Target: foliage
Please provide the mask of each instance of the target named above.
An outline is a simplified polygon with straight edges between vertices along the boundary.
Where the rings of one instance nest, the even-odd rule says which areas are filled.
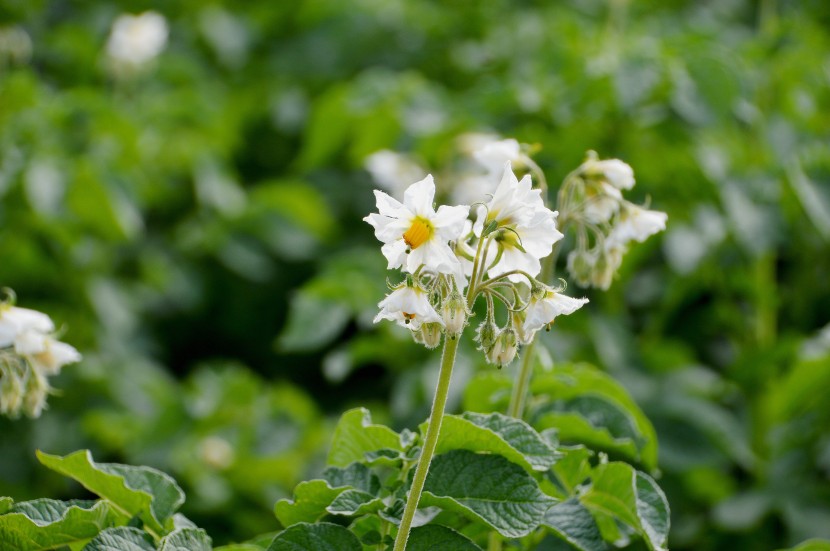
[[[0,493],[35,502],[43,496],[82,497],[79,490],[43,473],[34,460],[36,447],[62,454],[90,447],[98,457],[163,469],[176,476],[189,496],[183,510],[221,543],[276,529],[268,510],[306,477],[322,475],[327,414],[366,404],[400,435],[425,419],[435,361],[394,328],[370,326],[383,285],[384,264],[360,218],[370,210],[372,185],[361,169],[365,156],[381,148],[409,151],[429,166],[446,167],[459,132],[488,129],[542,146],[535,158],[550,175],[563,176],[590,148],[625,160],[636,168],[640,198],[650,197],[671,219],[665,238],[634,251],[608,293],[587,292],[593,306],[546,335],[527,423],[545,440],[558,429],[556,481],[541,481],[542,492],[561,500],[546,512],[550,532],[588,550],[603,536],[649,533],[626,501],[624,529],[572,496],[601,464],[598,452],[654,475],[672,503],[671,549],[770,549],[829,534],[828,419],[823,397],[830,371],[826,313],[830,307],[829,89],[826,72],[828,9],[822,2],[502,2],[443,4],[431,2],[170,2],[155,6],[170,22],[170,43],[149,69],[128,78],[109,73],[104,50],[110,27],[119,12],[146,8],[149,2],[0,1],[0,30],[21,29],[31,41],[30,55],[0,38],[0,282],[69,327],[65,338],[84,353],[85,361],[56,378],[49,409],[39,421],[0,421]],[[463,344],[449,402],[453,411],[504,412],[511,378],[485,368]],[[101,539],[144,540],[102,506],[68,501],[64,520],[112,530]],[[479,455],[489,446],[536,481],[541,463],[479,427],[464,449]],[[412,533],[427,542],[479,537],[452,529],[470,520],[459,511],[452,526]],[[597,364],[569,397],[566,360],[579,357]],[[403,444],[375,450],[373,470],[402,462]],[[630,401],[654,423],[656,438]],[[358,528],[376,531],[368,519]]]

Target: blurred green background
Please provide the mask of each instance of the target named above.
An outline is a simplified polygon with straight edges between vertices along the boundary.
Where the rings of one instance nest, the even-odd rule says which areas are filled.
[[[0,493],[18,499],[74,496],[79,490],[35,463],[35,448],[59,454],[88,446],[98,459],[153,465],[174,474],[189,495],[184,513],[208,529],[216,544],[276,529],[272,504],[322,466],[333,418],[348,406],[367,405],[377,419],[411,428],[425,417],[438,359],[395,327],[370,323],[385,289],[385,262],[363,216],[375,208],[363,159],[380,148],[407,151],[434,168],[445,164],[459,134],[486,130],[542,147],[535,157],[553,184],[581,162],[587,149],[627,161],[637,173],[634,199],[669,213],[668,231],[633,249],[610,292],[586,291],[592,303],[544,338],[554,358],[592,360],[625,384],[659,431],[661,479],[672,507],[672,550],[767,550],[830,534],[830,71],[830,4],[823,0],[570,0],[555,2],[376,0],[287,2],[0,0],[0,284],[15,289],[21,305],[49,312],[86,359],[64,369],[47,412],[39,420],[0,420]],[[164,16],[170,33],[162,52],[141,66],[119,67],[107,53],[107,40],[118,15],[153,9]],[[454,379],[452,407],[457,408],[465,380],[485,367],[469,343]]]

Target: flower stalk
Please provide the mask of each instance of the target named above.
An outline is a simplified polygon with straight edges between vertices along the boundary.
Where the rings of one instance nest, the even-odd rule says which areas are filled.
[[[436,389],[424,442],[399,528],[394,546],[394,551],[404,551],[406,546],[415,513],[424,487],[430,464],[436,449],[449,390],[452,372],[460,339],[444,339],[444,345],[438,382]]]

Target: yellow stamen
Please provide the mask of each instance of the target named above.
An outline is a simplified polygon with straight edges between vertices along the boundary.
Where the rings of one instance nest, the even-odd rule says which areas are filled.
[[[403,235],[403,239],[410,249],[416,249],[430,238],[433,232],[433,228],[429,221],[419,217],[415,219],[410,227]]]
[[[416,314],[413,313],[403,312],[402,313],[404,317],[404,323],[408,325],[411,321],[415,319],[416,315]]]

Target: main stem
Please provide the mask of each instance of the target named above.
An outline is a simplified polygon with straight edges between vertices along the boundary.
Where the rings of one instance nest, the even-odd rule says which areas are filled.
[[[421,496],[431,461],[435,451],[442,422],[450,384],[451,376],[460,339],[458,335],[454,339],[445,337],[438,383],[435,394],[423,447],[416,469],[394,546],[394,551],[404,551],[406,546],[413,519]]]

